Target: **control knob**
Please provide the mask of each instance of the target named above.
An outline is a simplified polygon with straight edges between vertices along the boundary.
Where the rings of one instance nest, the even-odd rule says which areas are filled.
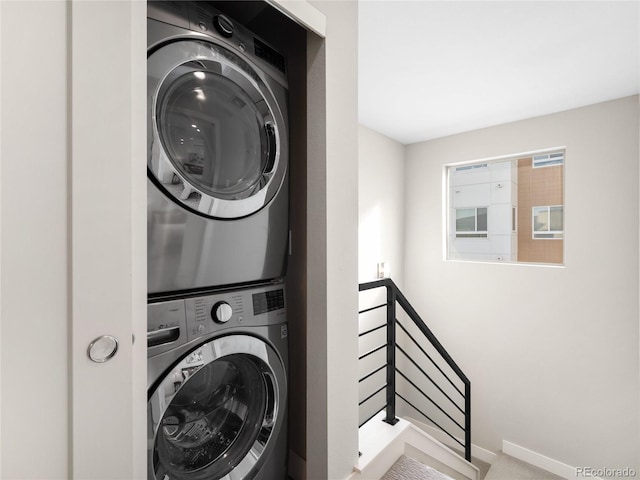
[[[232,22],[228,18],[223,15],[215,15],[213,19],[213,23],[217,31],[225,38],[229,38],[233,36],[234,26]]]
[[[212,309],[211,314],[213,320],[218,323],[225,323],[231,319],[233,312],[232,308],[227,302],[221,301],[215,304]]]

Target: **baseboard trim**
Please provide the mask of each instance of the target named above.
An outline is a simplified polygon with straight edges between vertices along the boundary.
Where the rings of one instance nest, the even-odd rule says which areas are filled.
[[[414,424],[426,432],[440,442],[453,449],[460,449],[460,445],[455,442],[446,434],[442,431],[434,427],[419,421],[411,417],[405,416],[404,418],[408,421]],[[496,457],[496,454],[479,446],[472,444],[472,456],[487,463],[492,464]],[[462,438],[458,440],[462,442]]]
[[[503,439],[502,451],[506,454],[537,467],[548,471],[569,480],[573,480],[585,478],[584,475],[578,476],[577,468],[538,453]],[[598,477],[588,477],[597,480],[603,480]]]
[[[305,480],[306,478],[305,471],[306,473],[306,461],[303,459],[292,450],[289,450],[288,463],[288,475],[294,480]]]

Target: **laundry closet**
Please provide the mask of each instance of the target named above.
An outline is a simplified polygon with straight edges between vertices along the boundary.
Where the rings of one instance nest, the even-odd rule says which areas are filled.
[[[1,2],[2,48],[2,162],[0,226],[2,233],[2,351],[0,475],[7,478],[148,478],[147,311],[149,298],[147,286],[147,182],[155,182],[147,174],[148,125],[146,64],[148,48],[146,3],[140,2]],[[290,365],[288,396],[288,443],[294,471],[341,472],[357,458],[357,429],[339,430],[357,420],[357,407],[344,399],[357,398],[351,342],[356,323],[343,322],[338,312],[356,312],[357,256],[357,74],[357,5],[353,2],[272,2],[264,17],[237,21],[295,66],[288,73],[289,147],[289,214],[286,238],[286,273],[283,284],[257,284],[279,277],[266,265],[255,279],[221,279],[234,293],[239,285],[264,289],[240,298],[223,297],[208,305],[184,304],[185,316],[205,310],[224,320],[241,321],[232,306],[242,302],[251,313],[241,315],[247,324],[264,303],[268,315],[279,315],[284,300],[287,321],[259,326],[288,339]],[[195,192],[177,184],[184,179],[210,176],[209,190],[222,190],[228,198],[239,193],[218,172],[206,171],[197,151],[186,151],[178,179],[168,178],[166,191],[179,187],[167,201],[200,219],[206,216]],[[280,127],[275,109],[268,113],[260,104],[253,113],[265,126],[257,137],[267,172],[277,176],[271,147]],[[163,222],[160,237],[173,246],[183,224],[177,211],[157,213]],[[157,140],[179,152],[183,146],[178,135],[200,126],[175,122]],[[165,111],[180,116],[185,103],[167,86]],[[160,321],[154,341],[171,339],[177,334],[170,322]],[[231,368],[250,379],[262,374],[260,367],[239,362]],[[182,292],[201,293],[204,284],[195,287],[173,286],[157,294]],[[205,252],[193,237],[184,236],[180,249]],[[236,21],[231,6],[213,2],[223,16]],[[26,51],[37,52],[39,70],[47,76],[32,74],[32,57]],[[46,446],[33,461],[33,434]],[[269,32],[267,15],[281,19],[277,29]],[[170,176],[157,156],[159,182]],[[33,302],[40,313],[26,321],[25,312]],[[266,365],[275,364],[273,352],[262,347]],[[295,42],[282,41],[291,30],[296,30]],[[225,212],[209,210],[220,222]],[[218,145],[203,145],[205,150],[218,152]],[[188,277],[179,266],[175,279]],[[206,278],[201,271],[186,282]],[[281,241],[267,241],[267,250]],[[340,399],[327,391],[341,391]]]

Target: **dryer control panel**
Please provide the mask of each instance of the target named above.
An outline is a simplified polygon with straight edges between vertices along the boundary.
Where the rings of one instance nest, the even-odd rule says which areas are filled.
[[[285,294],[283,285],[270,285],[239,290],[232,290],[197,296],[158,302],[148,305],[148,326],[147,330],[148,354],[153,355],[169,350],[200,337],[216,333],[226,329],[274,325],[286,322]]]

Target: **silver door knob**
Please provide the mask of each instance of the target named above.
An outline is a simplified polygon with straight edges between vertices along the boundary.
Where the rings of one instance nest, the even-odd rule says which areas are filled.
[[[114,357],[118,349],[118,341],[115,337],[108,335],[104,335],[97,338],[90,343],[87,353],[91,360],[97,363],[104,363]]]

